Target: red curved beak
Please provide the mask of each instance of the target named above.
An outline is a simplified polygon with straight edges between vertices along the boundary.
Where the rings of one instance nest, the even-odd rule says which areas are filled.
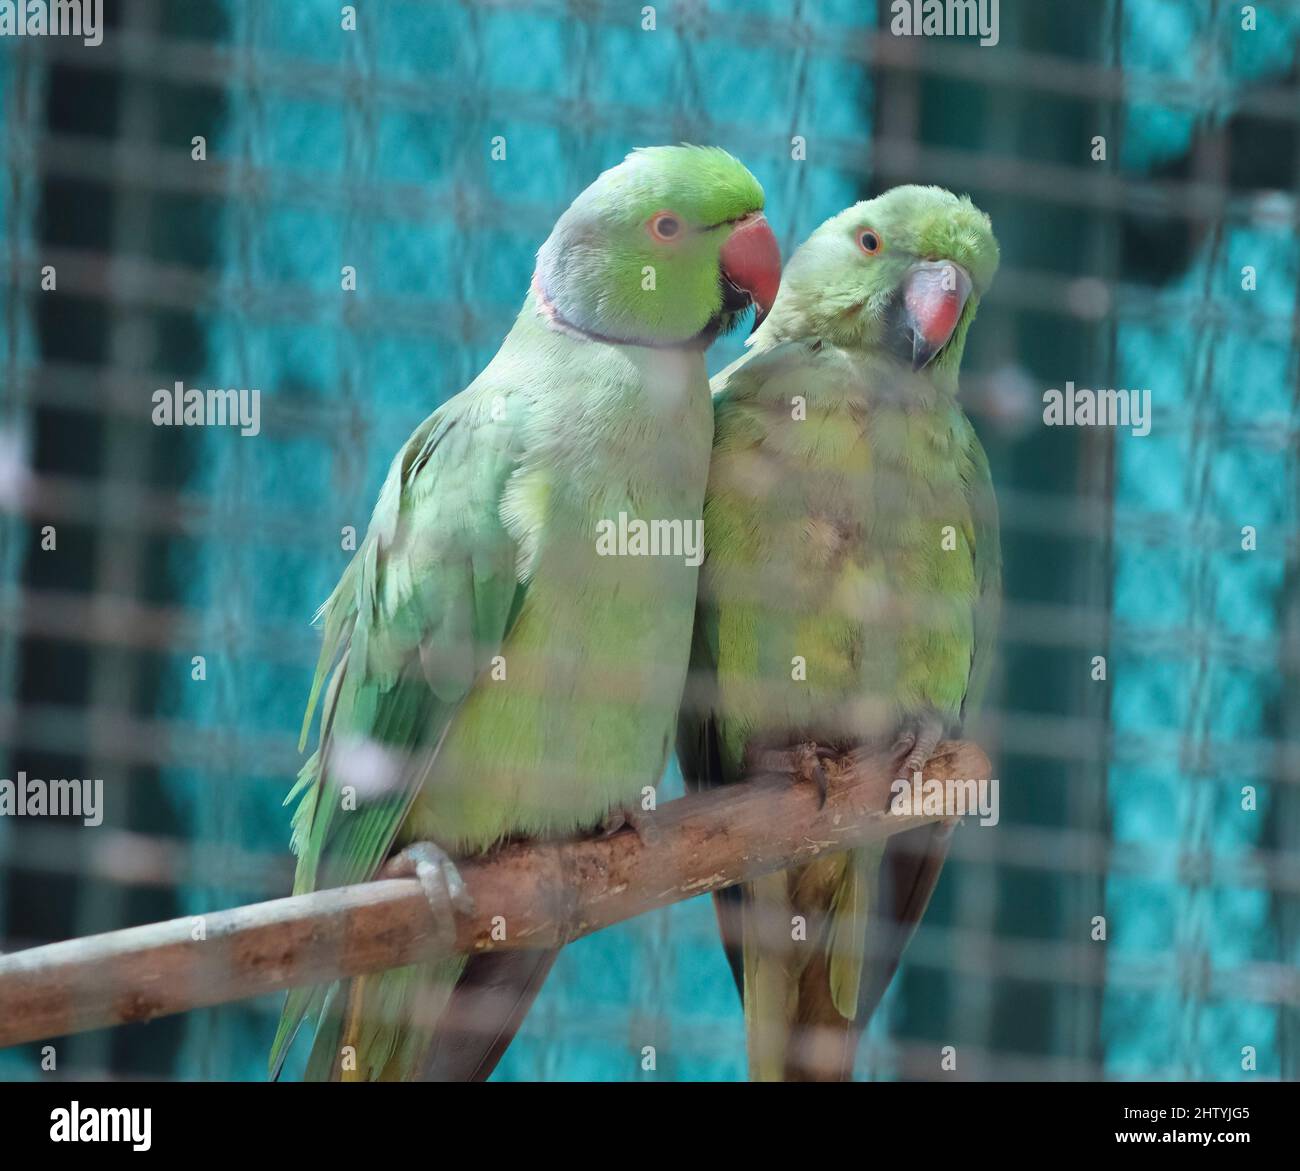
[[[963,266],[945,260],[916,264],[905,278],[903,289],[906,318],[913,342],[912,367],[914,371],[924,368],[951,338],[971,292],[973,282]]]
[[[763,213],[756,212],[739,221],[720,251],[721,272],[730,283],[750,296],[756,307],[756,324],[764,319],[774,303],[780,286],[781,262],[778,244]]]

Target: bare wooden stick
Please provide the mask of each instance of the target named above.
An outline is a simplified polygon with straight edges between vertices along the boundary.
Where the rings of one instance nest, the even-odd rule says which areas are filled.
[[[458,918],[455,951],[557,946],[638,914],[937,820],[935,816],[901,816],[888,812],[894,764],[886,753],[861,753],[845,763],[828,761],[829,795],[820,809],[814,787],[772,775],[664,804],[653,816],[653,846],[632,831],[564,843],[520,843],[459,865],[475,910]],[[0,958],[0,1047],[156,1017],[406,964],[447,950],[422,887],[414,879],[388,879],[51,944]],[[960,742],[941,744],[925,770],[926,779],[986,779],[990,763],[977,745]]]

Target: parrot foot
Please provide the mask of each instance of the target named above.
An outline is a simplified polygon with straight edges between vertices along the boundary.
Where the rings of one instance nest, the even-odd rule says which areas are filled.
[[[660,835],[658,827],[654,824],[652,812],[644,810],[639,804],[625,807],[612,808],[600,824],[601,837],[610,837],[625,828],[632,828],[644,846],[651,847],[659,843]]]
[[[414,877],[418,880],[433,913],[441,942],[453,948],[457,937],[456,913],[473,914],[474,903],[454,863],[448,854],[432,842],[415,842],[391,857],[381,872],[381,877],[388,878]]]
[[[823,761],[837,758],[839,754],[832,749],[821,747],[812,742],[806,742],[786,750],[768,750],[757,753],[752,762],[758,770],[790,774],[795,782],[816,785],[819,809],[825,805],[829,784]]]
[[[893,754],[896,759],[906,753],[906,758],[899,770],[904,778],[910,778],[914,773],[923,769],[943,736],[944,728],[942,720],[932,712],[916,718],[911,725],[893,745]],[[950,837],[960,823],[960,818],[952,817],[936,822],[937,840],[941,842]]]
[[[927,712],[909,720],[892,749],[895,758],[905,756],[900,769],[904,777],[910,778],[912,774],[924,768],[944,734],[944,723],[936,713]]]

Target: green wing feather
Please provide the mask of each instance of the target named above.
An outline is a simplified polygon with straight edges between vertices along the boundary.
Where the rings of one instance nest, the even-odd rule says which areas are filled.
[[[719,632],[716,609],[702,596],[696,609],[688,679],[677,727],[677,755],[687,792],[708,790],[725,783],[726,778],[718,727],[714,713],[716,706],[716,679]],[[723,945],[738,993],[744,997],[744,959],[742,947],[745,887],[733,886],[715,893],[714,903]]]
[[[383,863],[429,771],[451,719],[480,672],[500,646],[519,604],[516,545],[499,521],[498,500],[515,463],[507,435],[484,409],[481,396],[463,395],[445,405],[418,428],[393,461],[363,542],[322,611],[323,643],[303,725],[301,744],[305,745],[313,715],[324,690],[319,747],[305,765],[287,801],[299,801],[293,820],[293,848],[299,858],[294,893],[369,880]],[[278,1075],[295,1032],[306,1018],[317,1018],[322,1033],[336,1034],[342,1025],[343,998],[334,986],[291,990],[271,1052],[271,1075]],[[333,751],[364,743],[392,764],[391,784],[372,794],[358,793],[356,809],[342,810],[342,779],[329,766]],[[316,1050],[337,1052],[327,1039],[319,1038]]]
[[[972,427],[969,439],[972,473],[967,487],[972,519],[971,528],[977,595],[974,607],[973,642],[971,667],[962,707],[963,721],[981,706],[994,659],[993,650],[1000,618],[1001,594],[1001,559],[998,510],[988,458]]]

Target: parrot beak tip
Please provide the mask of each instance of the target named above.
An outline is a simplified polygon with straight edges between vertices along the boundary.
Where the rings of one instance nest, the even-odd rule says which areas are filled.
[[[763,212],[755,212],[743,218],[735,227],[720,251],[720,267],[724,283],[744,294],[755,307],[755,329],[765,319],[775,300],[780,285],[781,263],[779,247]]]

